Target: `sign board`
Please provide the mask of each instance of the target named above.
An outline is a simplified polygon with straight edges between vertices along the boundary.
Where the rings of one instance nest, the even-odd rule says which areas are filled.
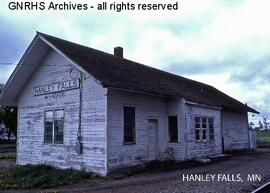
[[[49,85],[38,86],[34,88],[34,96],[42,95],[47,94],[59,92],[75,89],[81,88],[80,87],[80,79],[71,79],[73,80],[62,81],[54,83],[48,84]]]

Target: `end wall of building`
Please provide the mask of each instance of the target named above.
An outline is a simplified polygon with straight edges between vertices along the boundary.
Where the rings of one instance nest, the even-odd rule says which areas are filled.
[[[248,120],[247,113],[245,112],[241,113],[222,110],[222,125],[223,129],[224,145],[224,150],[230,150],[245,149],[249,148],[249,144],[248,125]]]
[[[19,114],[18,125],[18,150],[17,162],[19,165],[32,164],[39,164],[43,163],[56,166],[62,168],[69,168],[84,169],[97,172],[105,176],[107,171],[106,146],[106,123],[107,101],[107,89],[103,88],[92,76],[85,74],[83,82],[82,93],[82,122],[81,127],[82,134],[83,152],[79,156],[75,151],[75,144],[77,140],[77,134],[79,123],[79,89],[70,90],[61,92],[35,96],[33,91],[34,87],[61,81],[70,80],[73,78],[71,73],[72,69],[76,71],[76,68],[67,60],[55,51],[51,51],[44,59],[40,67],[38,68],[21,93],[18,103]],[[64,144],[52,144],[44,143],[44,114],[46,110],[59,109],[64,109]]]

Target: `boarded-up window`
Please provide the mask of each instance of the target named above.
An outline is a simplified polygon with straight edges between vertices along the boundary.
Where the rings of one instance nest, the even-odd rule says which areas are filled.
[[[168,121],[169,137],[169,141],[172,142],[177,142],[178,140],[178,125],[177,116],[170,116],[168,117]]]
[[[125,106],[124,109],[124,143],[127,144],[131,143],[135,143],[135,107],[129,107]]]
[[[64,110],[48,110],[50,111],[45,111],[45,119],[44,138],[44,142],[47,143],[63,143],[63,139],[64,123]]]

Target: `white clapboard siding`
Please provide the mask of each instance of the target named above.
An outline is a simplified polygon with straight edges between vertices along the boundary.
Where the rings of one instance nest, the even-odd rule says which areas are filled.
[[[222,122],[224,137],[224,144],[225,150],[245,149],[249,148],[249,144],[248,125],[248,120],[247,113],[238,113],[234,112],[222,111]]]
[[[106,173],[106,115],[107,101],[106,97],[107,89],[103,88],[92,76],[86,75],[83,84],[82,126],[83,148],[83,152],[80,156],[75,153],[76,136],[79,122],[79,89],[65,91],[58,93],[36,96],[33,95],[33,87],[40,86],[55,82],[73,79],[70,75],[70,70],[75,67],[55,51],[51,51],[43,61],[40,67],[35,73],[21,92],[18,104],[19,108],[18,153],[17,163],[21,165],[28,164],[46,163],[63,168],[73,167],[74,168],[95,171],[103,175],[107,174]],[[55,145],[51,144],[44,144],[43,140],[44,134],[44,109],[62,108],[65,110],[64,125],[64,144]]]
[[[203,107],[198,105],[190,105],[185,103],[185,100],[166,100],[165,98],[148,95],[123,91],[109,90],[108,95],[108,165],[109,171],[119,167],[139,164],[147,161],[148,156],[147,129],[148,119],[158,119],[159,139],[159,159],[167,159],[169,156],[167,152],[168,148],[173,150],[174,159],[179,160],[190,159],[203,156],[220,154],[222,152],[221,133],[221,113],[220,109]],[[195,115],[202,116],[213,117],[215,120],[214,124],[215,130],[215,142],[195,142],[195,138],[194,119]],[[124,105],[134,106],[136,114],[136,144],[128,145],[123,145],[123,107]],[[178,115],[178,143],[170,143],[168,133],[168,116]]]
[[[82,122],[83,152],[80,156],[75,153],[76,136],[79,123],[79,89],[70,90],[57,93],[35,96],[33,91],[34,87],[45,85],[55,82],[68,80],[72,79],[70,72],[75,68],[69,61],[54,51],[50,51],[43,60],[40,66],[35,72],[21,92],[18,101],[19,118],[18,123],[18,150],[17,163],[21,165],[44,163],[63,168],[70,168],[83,169],[96,172],[102,175],[106,175],[110,171],[120,167],[140,164],[148,161],[148,132],[149,120],[157,119],[157,125],[158,129],[157,140],[158,147],[157,158],[162,160],[170,158],[178,160],[183,160],[210,155],[214,155],[222,153],[222,126],[223,128],[225,150],[248,148],[247,113],[233,113],[224,111],[219,108],[188,102],[183,99],[169,99],[165,97],[121,90],[120,89],[104,88],[98,81],[88,74],[84,75],[82,91],[83,96],[82,111]],[[44,134],[44,111],[47,109],[56,109],[63,108],[65,112],[64,131],[64,144],[46,144],[43,142]],[[195,131],[194,116],[209,117],[214,118],[215,140],[212,142],[195,142]],[[136,114],[136,143],[131,145],[123,145],[124,130],[123,117],[123,106],[134,106]],[[174,143],[169,142],[168,129],[168,116],[178,116],[178,142]]]

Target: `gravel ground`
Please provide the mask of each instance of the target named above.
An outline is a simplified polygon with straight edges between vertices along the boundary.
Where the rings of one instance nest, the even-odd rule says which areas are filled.
[[[60,188],[48,190],[17,191],[11,190],[3,192],[78,192],[85,193],[83,192],[104,193],[245,193],[250,192],[270,180],[270,149],[261,149],[256,151],[234,155],[225,161],[199,166],[192,168],[184,168],[172,171],[159,172],[139,175],[118,180],[114,180],[102,181],[94,184],[80,184],[65,186]],[[207,174],[224,174],[235,175],[240,174],[243,181],[239,182],[222,182],[217,180],[217,178],[213,181],[208,182],[192,181],[183,181],[183,176],[188,174],[201,174],[205,176]],[[262,176],[262,181],[252,182],[247,180],[248,174],[256,174]]]

